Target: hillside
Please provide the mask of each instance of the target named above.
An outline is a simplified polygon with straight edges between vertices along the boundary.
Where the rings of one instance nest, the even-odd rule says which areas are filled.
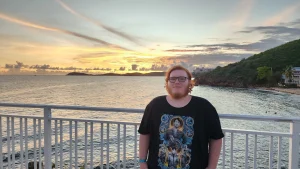
[[[207,73],[194,75],[197,84],[202,84],[216,86],[225,86],[240,87],[259,86],[263,86],[267,83],[262,80],[257,80],[257,68],[265,66],[272,68],[272,76],[271,78],[272,84],[277,84],[280,80],[282,74],[285,68],[290,65],[295,66],[300,66],[300,39],[298,40],[292,41],[277,47],[268,50],[259,54],[256,54],[248,58],[232,64],[230,64],[224,67],[218,67],[212,71]]]

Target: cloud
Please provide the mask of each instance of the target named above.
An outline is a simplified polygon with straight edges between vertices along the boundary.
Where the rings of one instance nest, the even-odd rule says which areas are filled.
[[[88,73],[89,71],[100,72],[105,72],[113,70],[110,68],[84,68],[71,66],[67,67],[55,67],[48,64],[34,65],[26,65],[21,62],[17,61],[15,62],[18,64],[5,64],[4,71],[0,72],[0,74],[15,75],[26,74],[24,75],[43,74],[60,74],[60,75],[75,71],[79,71],[81,72]]]
[[[167,50],[164,51],[168,52],[199,52],[204,50],[196,50],[182,49],[171,49]]]
[[[136,43],[134,44],[140,45],[140,42],[139,42],[133,37],[125,33],[119,31],[115,29],[105,25],[102,23],[96,20],[90,18],[76,11],[69,6],[65,3],[60,0],[56,0],[63,8],[76,16],[77,16],[96,25],[114,34],[124,38],[125,39],[129,40],[131,42]]]
[[[209,48],[196,50],[190,49],[174,49],[164,50],[167,52],[174,52],[178,53],[193,52],[211,52],[216,51],[220,49],[219,47],[207,47]]]
[[[297,20],[287,23],[280,23],[280,25],[290,26],[294,27],[292,26],[299,27],[300,27],[300,19],[297,19]]]
[[[295,35],[299,35],[300,33],[300,28],[294,28],[282,26],[259,26],[257,27],[247,27],[246,30],[242,31],[238,31],[241,33],[248,33],[259,32],[266,35],[279,35],[286,34]]]
[[[189,64],[206,64],[217,65],[221,62],[235,62],[239,61],[244,58],[246,58],[250,56],[250,54],[229,54],[220,53],[216,54],[205,54],[189,55],[185,55],[174,57],[167,58],[170,60],[174,60],[175,59],[179,61],[183,61]]]
[[[250,43],[246,44],[242,43],[243,44],[235,43],[225,43],[211,44],[207,44],[191,45],[185,46],[188,48],[206,47],[209,51],[209,49],[213,49],[212,51],[219,49],[228,50],[228,51],[235,50],[240,50],[256,52],[263,51],[272,47],[280,45],[285,42],[276,39],[270,38],[265,38],[267,39],[263,39],[257,42]]]
[[[221,22],[222,25],[229,25],[230,27],[241,28],[245,26],[245,24],[251,15],[252,10],[255,4],[255,0],[239,0],[236,6],[233,7],[234,9],[229,17],[230,18],[225,18],[224,21]]]
[[[3,68],[8,69],[13,69],[14,67],[14,65],[12,64],[5,64],[5,67]]]
[[[74,60],[81,63],[85,64],[88,63],[92,63],[95,59],[99,59],[107,57],[111,56],[110,57],[118,55],[118,53],[114,52],[98,52],[94,53],[90,53],[80,54],[76,57],[72,59]]]
[[[243,30],[238,32],[239,33],[245,33],[247,34],[256,32],[261,34],[265,36],[266,39],[275,39],[279,41],[282,41],[282,43],[285,43],[289,41],[295,40],[300,38],[300,19],[294,21],[286,23],[281,23],[281,26],[262,26],[252,27],[248,27]],[[286,26],[289,25],[291,26]]]
[[[25,65],[21,62],[16,61],[17,64],[5,64],[5,68],[8,69],[20,69],[24,67],[25,68],[29,67],[26,65]]]
[[[243,27],[245,23],[248,19],[251,14],[251,12],[254,6],[254,0],[240,0],[238,5],[236,9],[238,9],[237,13],[235,13],[236,19],[235,17],[234,24],[235,25],[239,27]]]
[[[263,25],[266,26],[272,26],[276,25],[282,21],[287,19],[291,17],[289,16],[292,16],[295,12],[299,12],[300,8],[300,3],[298,2],[294,4],[287,7],[280,12],[278,13],[272,17],[264,21]]]
[[[122,49],[126,50],[128,50],[124,48],[114,44],[112,44],[103,40],[95,38],[85,35],[71,31],[66,30],[62,29],[48,27],[36,24],[22,20],[11,17],[4,14],[0,13],[0,18],[5,20],[11,22],[21,25],[38,29],[55,32],[58,32],[70,35],[93,42],[99,43],[103,45],[107,45],[108,46]]]

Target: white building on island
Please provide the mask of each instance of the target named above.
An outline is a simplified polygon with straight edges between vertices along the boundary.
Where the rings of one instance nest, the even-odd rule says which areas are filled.
[[[293,76],[292,80],[293,81],[289,82],[289,79],[287,78],[285,77],[287,76],[283,75],[284,83],[297,83],[295,84],[300,85],[300,67],[294,67],[292,68]]]

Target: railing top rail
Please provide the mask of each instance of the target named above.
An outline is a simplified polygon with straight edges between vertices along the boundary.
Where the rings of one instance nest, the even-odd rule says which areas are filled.
[[[10,103],[0,103],[0,107],[13,107],[30,108],[44,108],[59,109],[76,110],[82,110],[95,111],[99,111],[116,112],[120,112],[137,113],[143,113],[144,111],[143,109],[139,109],[121,108],[117,108],[101,107],[97,107],[79,106],[73,106],[59,105],[41,104],[28,104]]]
[[[120,108],[100,107],[77,106],[56,105],[44,104],[30,104],[10,103],[0,103],[0,107],[11,107],[32,108],[46,108],[55,109],[76,110],[80,110],[97,111],[116,112],[137,113],[143,113],[145,109],[140,109]],[[267,116],[251,115],[231,114],[221,114],[220,112],[219,116],[220,118],[225,119],[247,120],[264,121],[288,122],[300,122],[300,118],[296,117],[292,117],[272,116]]]

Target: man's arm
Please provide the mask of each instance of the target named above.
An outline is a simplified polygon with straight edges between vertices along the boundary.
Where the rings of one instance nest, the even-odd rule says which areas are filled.
[[[150,138],[150,134],[140,134],[139,145],[139,158],[142,159],[146,159],[148,152]],[[140,168],[143,169],[147,169],[147,163],[140,163]]]
[[[142,159],[146,159],[148,151],[149,144],[150,138],[150,134],[145,134],[147,135],[141,134],[140,133],[139,146],[139,158]]]
[[[216,169],[218,162],[221,149],[222,145],[222,139],[216,139],[218,140],[211,139],[209,143],[209,161],[207,169]]]

